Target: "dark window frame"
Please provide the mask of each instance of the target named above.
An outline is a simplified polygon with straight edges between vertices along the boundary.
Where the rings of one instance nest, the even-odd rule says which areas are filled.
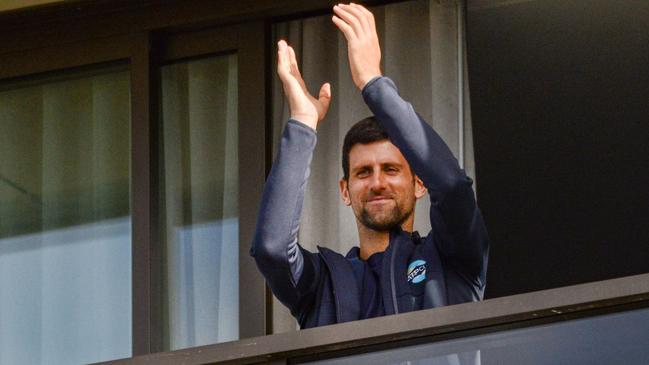
[[[264,280],[257,271],[246,269],[256,267],[254,261],[249,254],[249,244],[252,240],[253,228],[256,223],[257,210],[266,173],[267,162],[265,158],[266,146],[266,90],[263,85],[259,86],[259,80],[266,80],[264,51],[265,45],[265,22],[251,22],[197,31],[162,35],[159,39],[158,69],[162,65],[195,58],[200,58],[220,54],[237,53],[238,73],[239,159],[239,287],[247,290],[240,290],[239,301],[239,329],[241,339],[267,333],[265,307],[257,304],[266,302],[266,292]],[[157,331],[158,336],[162,331]]]

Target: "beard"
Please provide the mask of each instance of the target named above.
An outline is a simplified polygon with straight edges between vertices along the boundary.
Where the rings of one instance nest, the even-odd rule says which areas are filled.
[[[389,231],[398,226],[401,226],[411,215],[413,211],[412,209],[405,211],[403,211],[397,201],[394,199],[394,206],[390,209],[386,209],[371,213],[364,204],[358,217],[359,221],[366,227],[376,231]]]

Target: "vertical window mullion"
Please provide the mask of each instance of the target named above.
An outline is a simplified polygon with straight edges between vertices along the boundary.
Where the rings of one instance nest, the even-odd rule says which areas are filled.
[[[240,299],[239,303],[240,319],[240,338],[246,338],[268,334],[268,324],[272,310],[266,300],[266,286],[249,251],[253,236],[266,173],[267,127],[268,113],[267,60],[269,59],[267,45],[267,25],[263,22],[243,24],[238,32],[239,46],[239,121],[240,125],[239,140],[239,207],[240,211],[239,254],[239,271]]]
[[[150,33],[142,33],[133,38],[131,64],[132,136],[132,186],[133,238],[132,242],[133,270],[133,299],[132,303],[133,313],[133,356],[147,354],[161,351],[161,302],[160,298],[161,288],[159,232],[158,221],[159,206],[158,191],[158,132],[157,75],[152,56],[152,39]]]

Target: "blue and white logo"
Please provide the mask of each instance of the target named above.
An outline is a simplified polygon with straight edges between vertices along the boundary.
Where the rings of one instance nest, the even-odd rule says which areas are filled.
[[[407,278],[408,282],[415,284],[422,282],[426,277],[426,262],[423,260],[415,260],[409,264],[407,274]]]

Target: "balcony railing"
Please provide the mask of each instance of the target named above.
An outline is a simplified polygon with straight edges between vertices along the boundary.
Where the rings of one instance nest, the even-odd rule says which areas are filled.
[[[615,363],[641,364],[649,358],[649,274],[634,276],[486,300],[482,302],[457,305],[274,335],[119,360],[105,363],[126,365],[147,364],[275,363],[295,363],[315,361],[330,363],[400,363],[406,361],[423,361],[432,364],[470,364],[514,363],[555,364],[576,361],[580,363],[600,363],[591,361],[615,356]]]

